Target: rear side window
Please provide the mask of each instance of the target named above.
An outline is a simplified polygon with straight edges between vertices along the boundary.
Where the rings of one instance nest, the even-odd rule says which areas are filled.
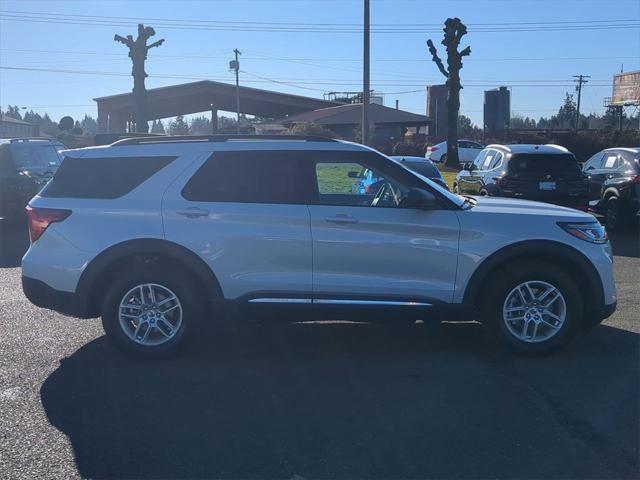
[[[234,152],[216,152],[202,165],[182,190],[183,197],[191,201],[280,204],[306,204],[309,191],[304,174],[304,152],[284,151],[238,151]]]
[[[404,162],[403,165],[407,168],[426,177],[434,177],[438,178],[441,176],[438,169],[432,164],[425,161],[423,162],[416,162]]]
[[[53,180],[39,194],[44,197],[112,199],[124,196],[173,161],[177,157],[123,157],[101,158],[83,158],[65,157]]]
[[[571,173],[580,174],[581,170],[575,158],[572,154],[514,154],[509,163],[509,171],[512,173]]]
[[[616,169],[618,166],[618,154],[616,153],[612,153],[605,155],[605,158],[604,163],[602,168],[607,169]]]

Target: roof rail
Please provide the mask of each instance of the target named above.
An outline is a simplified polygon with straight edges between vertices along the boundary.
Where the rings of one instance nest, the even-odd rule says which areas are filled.
[[[16,143],[34,141],[43,141],[50,142],[63,143],[59,140],[54,138],[42,137],[20,137],[16,138],[12,138],[8,139],[10,143]]]
[[[337,142],[338,140],[330,138],[317,136],[297,135],[261,135],[223,134],[221,135],[201,135],[153,136],[132,138],[128,138],[116,141],[110,145],[115,146],[121,146],[162,143],[178,143],[201,142],[223,142],[237,140],[261,141],[266,140],[289,141]]]
[[[559,149],[565,152],[569,152],[569,150],[565,147],[560,145],[554,144],[545,144],[545,146],[558,148]]]
[[[483,148],[500,148],[504,149],[508,151],[512,151],[511,150],[508,145],[498,144],[490,144]]]

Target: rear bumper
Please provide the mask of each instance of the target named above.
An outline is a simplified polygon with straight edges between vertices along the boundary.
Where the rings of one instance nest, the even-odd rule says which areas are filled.
[[[39,280],[22,276],[22,285],[25,296],[36,306],[56,311],[63,314],[80,318],[91,318],[94,316],[89,314],[87,306],[87,298],[83,295],[77,293],[60,291],[54,289],[45,283]]]

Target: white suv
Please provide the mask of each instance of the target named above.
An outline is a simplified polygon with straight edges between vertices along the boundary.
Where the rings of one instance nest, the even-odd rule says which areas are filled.
[[[270,137],[215,136],[124,139],[107,146],[68,151],[54,179],[29,204],[31,245],[22,262],[23,290],[34,304],[78,317],[101,317],[108,336],[122,349],[146,356],[162,356],[173,352],[198,330],[198,322],[217,322],[229,308],[245,312],[231,317],[251,319],[274,308],[279,318],[310,319],[391,319],[395,321],[422,319],[479,320],[493,330],[511,348],[522,353],[545,353],[565,343],[579,329],[588,329],[613,313],[617,304],[610,247],[604,231],[592,215],[543,203],[489,197],[477,198],[458,196],[372,149],[354,143],[310,137]],[[375,192],[360,192],[351,188],[365,168],[374,171],[381,180]]]

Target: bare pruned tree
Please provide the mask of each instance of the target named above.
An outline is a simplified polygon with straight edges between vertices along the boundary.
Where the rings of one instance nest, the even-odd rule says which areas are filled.
[[[449,167],[460,168],[457,142],[458,138],[458,118],[460,106],[460,92],[462,88],[460,78],[460,71],[463,67],[462,58],[470,54],[472,50],[468,46],[461,51],[458,50],[461,39],[467,32],[467,28],[459,18],[449,18],[445,21],[444,38],[441,43],[446,47],[447,57],[447,68],[438,54],[437,50],[430,38],[427,42],[429,51],[440,72],[445,76],[448,90],[447,103],[447,151],[445,165]]]

